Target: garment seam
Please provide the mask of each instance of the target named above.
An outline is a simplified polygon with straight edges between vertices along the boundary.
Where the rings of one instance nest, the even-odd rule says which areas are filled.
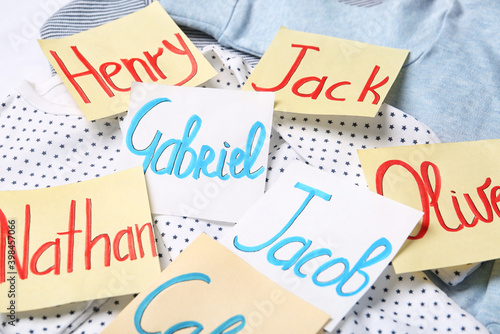
[[[222,30],[221,29],[221,34],[220,38],[222,38],[222,36],[225,36],[225,33],[229,25],[232,20],[237,6],[238,6],[239,0],[234,0],[234,5],[232,8],[231,13],[226,23],[226,24]]]
[[[443,16],[443,20],[435,39],[432,41],[428,47],[422,50],[422,51],[415,59],[408,63],[403,66],[404,67],[408,67],[413,64],[417,62],[423,56],[428,53],[434,48],[443,32],[445,24],[446,23],[451,11],[452,11],[454,6],[456,2],[452,1],[450,4],[450,6],[446,11]]]

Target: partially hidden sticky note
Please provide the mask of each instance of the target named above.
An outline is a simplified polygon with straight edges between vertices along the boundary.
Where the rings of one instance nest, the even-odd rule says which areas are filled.
[[[376,114],[395,80],[408,54],[407,50],[395,49],[327,36],[296,31],[281,27],[260,61],[243,87],[244,90],[271,91],[276,92],[275,110],[307,114],[330,115],[344,115],[372,117]]]
[[[160,271],[144,175],[139,167],[87,181],[49,188],[20,191],[0,191],[0,295],[0,307],[3,312],[9,312],[8,307],[14,307],[17,312],[43,308],[68,303],[136,293],[146,287],[149,279],[158,275]]]
[[[102,333],[172,333],[182,328],[189,328],[189,332],[226,333],[259,333],[264,334],[287,333],[315,334],[320,332],[329,318],[327,314],[282,288],[265,277],[216,241],[202,233],[174,260],[150,286],[142,291],[118,316]]]
[[[395,255],[422,215],[421,212],[348,183],[330,174],[298,162],[292,162],[284,173],[255,205],[239,220],[235,227],[226,233],[221,243],[272,280],[293,293],[328,313],[332,319],[326,328],[330,332],[373,283]]]
[[[122,126],[124,144],[118,163],[119,169],[142,165],[145,172],[151,201],[152,213],[165,214],[219,221],[236,222],[251,205],[264,193],[273,110],[274,93],[192,87],[179,87],[145,83],[133,83],[130,108]]]
[[[419,145],[357,151],[370,189],[378,193],[406,204],[424,212],[424,216],[393,261],[394,268],[398,273],[440,268],[479,262],[500,258],[498,239],[500,235],[500,210],[498,204],[500,200],[500,174],[498,167],[500,160],[500,140],[486,140],[466,142]]]
[[[131,84],[132,81],[143,82],[155,82],[172,85],[196,86],[216,75],[215,70],[174,22],[157,1],[150,5],[126,16],[98,27],[64,38],[38,40],[43,52],[62,80],[87,118],[91,120],[111,116],[127,110]]]

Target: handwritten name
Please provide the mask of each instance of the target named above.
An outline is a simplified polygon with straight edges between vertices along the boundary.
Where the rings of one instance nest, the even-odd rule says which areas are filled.
[[[257,246],[246,246],[240,243],[237,235],[233,240],[233,244],[235,248],[243,252],[258,252],[269,246],[273,245],[268,251],[267,256],[267,260],[270,264],[280,267],[283,271],[288,270],[293,267],[293,273],[300,278],[305,278],[307,275],[301,272],[301,267],[311,260],[324,256],[331,258],[333,253],[331,249],[323,248],[313,249],[306,253],[312,245],[314,241],[308,240],[301,236],[295,236],[284,238],[278,241],[293,224],[296,220],[303,212],[307,206],[315,197],[329,202],[333,196],[316,188],[297,182],[295,188],[305,191],[308,195],[299,208],[285,226],[273,237],[267,241]],[[363,269],[373,265],[383,260],[389,256],[392,250],[392,244],[385,238],[380,238],[374,242],[364,253],[351,269],[349,260],[341,257],[331,259],[323,263],[316,269],[311,278],[313,283],[317,286],[321,287],[325,287],[337,284],[336,291],[339,296],[351,296],[356,294],[363,290],[368,284],[370,279],[369,274]],[[297,243],[302,244],[301,248],[293,255],[288,259],[276,259],[276,253],[282,248],[293,243]],[[343,266],[342,272],[336,277],[328,281],[321,281],[317,276],[337,265]],[[363,277],[362,283],[355,289],[346,292],[343,288],[353,277],[357,273]],[[384,249],[374,256],[371,255],[380,247]]]
[[[176,55],[187,57],[191,66],[188,73],[185,78],[171,85],[181,86],[193,78],[196,74],[198,69],[198,65],[194,56],[180,34],[176,33],[175,36],[179,44],[179,48],[166,40],[162,40],[162,46],[153,55],[148,51],[143,51],[144,58],[137,57],[127,59],[122,57],[119,62],[111,61],[93,65],[80,51],[76,45],[70,47],[77,60],[87,69],[77,73],[71,73],[62,59],[55,50],[50,50],[51,55],[57,63],[63,74],[72,85],[77,92],[84,103],[92,103],[82,86],[75,79],[87,76],[92,76],[101,89],[110,97],[116,96],[114,92],[126,92],[130,91],[131,87],[120,87],[113,81],[113,77],[119,74],[131,75],[131,81],[144,82],[136,68],[137,65],[146,73],[149,80],[155,82],[161,79],[165,80],[167,76],[158,64],[158,59],[166,50]],[[125,67],[125,71],[122,70],[122,64]]]
[[[61,272],[61,261],[62,255],[61,238],[57,237],[52,241],[46,242],[37,248],[35,252],[30,252],[31,207],[28,203],[25,208],[25,220],[23,240],[23,252],[20,257],[17,249],[9,243],[12,239],[9,230],[8,220],[0,208],[0,283],[5,282],[6,268],[6,249],[8,243],[9,257],[12,256],[20,279],[28,279],[28,270],[35,275],[46,275],[52,273],[58,276]],[[133,261],[138,258],[137,251],[142,259],[145,255],[142,235],[147,228],[152,256],[157,256],[152,226],[150,222],[143,225],[128,226],[124,229],[117,232],[113,239],[106,233],[92,237],[92,208],[91,199],[87,199],[85,208],[86,216],[86,221],[84,243],[84,252],[83,256],[86,270],[91,270],[92,266],[91,255],[93,248],[99,243],[104,243],[104,266],[109,267],[111,263],[111,255],[117,261]],[[66,273],[73,273],[74,261],[74,247],[77,240],[76,235],[82,233],[82,230],[77,230],[75,225],[76,201],[72,200],[70,206],[68,230],[56,233],[58,235],[67,237],[67,256]],[[47,268],[40,269],[37,261],[52,248],[53,265]],[[120,245],[123,241],[127,243],[127,254],[120,254]],[[14,267],[9,264],[9,271],[13,271]],[[49,253],[45,257],[50,258]]]
[[[328,76],[323,76],[320,78],[316,76],[308,76],[297,80],[292,85],[290,89],[294,95],[315,100],[320,96],[328,79]],[[299,48],[300,52],[288,71],[280,83],[273,87],[268,87],[268,88],[259,86],[255,83],[251,84],[255,91],[262,91],[273,92],[281,90],[288,86],[290,81],[300,65],[308,50],[320,52],[320,48],[316,46],[296,44],[291,44],[291,48]],[[373,84],[381,66],[375,65],[372,71],[358,97],[357,102],[364,102],[367,94],[371,92],[373,96],[372,104],[377,105],[380,100],[380,95],[376,90],[388,83],[389,77],[387,76],[377,83]],[[334,91],[340,87],[352,85],[350,81],[341,81],[334,83],[327,88],[324,94],[328,100],[337,101],[345,101],[346,99],[338,96],[334,96]],[[300,92],[301,88],[306,84],[315,82],[316,84],[314,90],[307,92]],[[308,85],[314,87],[314,84]]]
[[[431,208],[432,207],[438,222],[443,229],[449,232],[457,232],[463,229],[464,227],[471,228],[477,225],[479,221],[486,223],[491,223],[494,217],[493,212],[500,218],[500,210],[497,203],[500,202],[499,186],[492,187],[488,196],[485,191],[491,184],[491,178],[487,177],[482,185],[478,186],[476,190],[480,201],[487,215],[483,216],[469,194],[464,192],[463,196],[468,206],[474,217],[468,222],[461,208],[455,191],[451,190],[451,200],[456,216],[452,218],[453,223],[446,223],[439,206],[439,202],[441,195],[441,189],[442,179],[440,171],[437,165],[429,161],[422,162],[420,168],[420,174],[409,164],[400,160],[388,160],[379,166],[376,173],[376,190],[378,194],[383,195],[383,181],[388,169],[394,166],[400,166],[410,173],[418,187],[422,208],[424,213],[419,231],[413,236],[409,236],[408,239],[420,239],[424,237],[429,228]],[[434,178],[432,183],[431,180],[429,169],[432,169]]]
[[[265,142],[266,132],[265,126],[259,121],[255,122],[249,131],[245,149],[234,147],[229,155],[228,149],[232,147],[229,142],[224,141],[223,146],[219,151],[219,156],[216,161],[215,149],[208,145],[202,145],[198,153],[190,146],[195,139],[202,125],[202,119],[196,114],[192,115],[187,122],[181,139],[169,139],[160,143],[163,133],[157,130],[146,148],[137,148],[134,144],[134,137],[142,120],[147,117],[149,112],[162,103],[171,102],[168,98],[158,98],[150,101],[141,107],[132,120],[126,135],[126,144],[129,150],[135,155],[144,156],[143,167],[145,172],[149,167],[152,172],[159,175],[169,174],[182,179],[190,175],[195,179],[199,179],[201,173],[211,179],[217,177],[222,180],[227,180],[231,177],[236,178],[246,177],[251,179],[255,179],[264,172],[264,166],[253,168]],[[169,148],[171,148],[166,166],[160,166],[159,161]]]
[[[201,273],[188,273],[173,278],[161,284],[145,297],[136,310],[134,317],[134,324],[138,333],[143,334],[147,334],[152,332],[144,330],[141,324],[144,313],[151,303],[160,293],[177,284],[185,284],[189,282],[203,282],[210,284],[211,281],[208,275]],[[211,334],[235,334],[241,331],[244,327],[246,322],[244,316],[240,315],[235,315],[224,322],[211,332]],[[203,325],[196,321],[183,321],[172,326],[164,333],[174,333],[183,329],[190,328],[195,328],[191,333],[199,333],[204,329]]]

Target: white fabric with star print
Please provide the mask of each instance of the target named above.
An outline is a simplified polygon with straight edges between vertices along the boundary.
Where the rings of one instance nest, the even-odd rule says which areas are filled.
[[[121,142],[118,117],[88,122],[77,108],[47,101],[33,85],[25,84],[0,102],[0,190],[32,189],[82,181],[111,173],[114,169]],[[385,105],[377,117],[361,122],[359,118],[343,117],[315,117],[281,113],[275,114],[272,134],[267,177],[268,189],[292,160],[298,160],[342,176],[361,186],[365,186],[360,166],[355,153],[356,149],[387,146],[394,144],[436,142],[437,138],[421,123],[398,110]],[[421,273],[397,275],[389,265],[367,294],[361,298],[336,329],[337,333],[382,332],[420,332],[441,331],[486,333],[483,326],[460,308]],[[19,314],[15,327],[7,326],[4,314],[0,330],[5,333],[99,333],[134,296],[125,296],[114,298],[77,303]],[[232,225],[180,217],[154,216],[159,251],[163,269],[168,263],[169,255],[174,258],[202,231],[217,239]],[[208,46],[203,49],[204,54],[219,71],[219,76],[205,83],[205,87],[235,89],[243,85],[252,69],[239,57],[217,46]]]

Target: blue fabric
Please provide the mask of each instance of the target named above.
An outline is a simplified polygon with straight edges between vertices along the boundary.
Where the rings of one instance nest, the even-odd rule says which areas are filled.
[[[281,25],[291,29],[329,35],[384,46],[410,50],[410,56],[387,97],[385,102],[414,116],[429,126],[443,142],[450,142],[500,138],[500,101],[497,93],[500,88],[500,40],[496,21],[500,14],[500,2],[495,0],[475,1],[437,1],[389,0],[366,8],[331,0],[272,0],[213,0],[209,2],[200,0],[160,0],[161,4],[177,23],[206,32],[211,35],[224,45],[259,56],[263,54]]]
[[[484,295],[484,299],[478,312],[476,316],[477,320],[484,324],[491,334],[500,334],[500,309],[499,305],[500,297],[500,261],[498,260],[493,262],[491,273],[486,293]]]
[[[463,282],[456,286],[448,286],[431,274],[427,274],[439,288],[440,288],[461,307],[471,314],[486,327],[491,334],[500,334],[500,260],[495,261],[489,261],[484,263],[473,273],[463,280]]]
[[[371,3],[369,7],[354,6],[347,1],[321,0],[213,0],[209,2],[201,0],[160,0],[161,4],[177,23],[206,32],[216,38],[220,43],[257,56],[262,55],[281,25],[291,29],[327,35],[384,46],[410,50],[410,56],[384,102],[402,110],[421,120],[433,130],[443,142],[453,142],[500,138],[500,42],[499,25],[495,23],[500,15],[500,2],[493,0],[471,1],[437,0],[433,1],[389,0]],[[486,326],[491,333],[500,333],[500,260],[485,263],[462,283],[455,287],[450,287],[437,280],[441,288],[463,308],[473,315]]]

